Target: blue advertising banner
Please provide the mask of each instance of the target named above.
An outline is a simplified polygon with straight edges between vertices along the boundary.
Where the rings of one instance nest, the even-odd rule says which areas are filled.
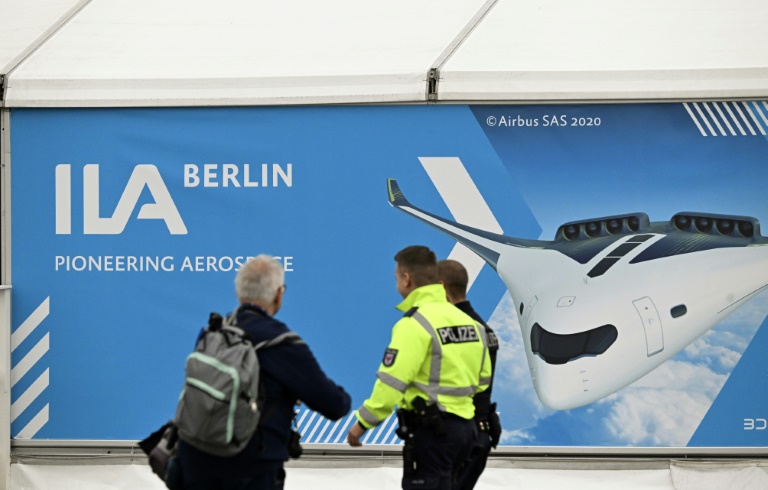
[[[21,109],[12,111],[12,436],[39,439],[140,439],[172,416],[182,384],[184,361],[210,311],[228,312],[235,307],[234,273],[247,258],[265,252],[282,260],[289,289],[279,317],[307,341],[328,375],[348,389],[357,408],[369,394],[398,313],[393,256],[402,247],[418,243],[464,263],[470,274],[469,299],[501,339],[493,393],[504,428],[502,444],[544,446],[768,446],[768,386],[762,381],[768,365],[763,353],[768,346],[768,240],[760,233],[760,222],[768,222],[768,198],[763,188],[768,176],[768,105],[764,102],[709,102],[677,104],[121,109]],[[352,414],[334,423],[299,405],[298,425],[305,442],[343,443]],[[393,417],[366,435],[365,443],[398,443]]]

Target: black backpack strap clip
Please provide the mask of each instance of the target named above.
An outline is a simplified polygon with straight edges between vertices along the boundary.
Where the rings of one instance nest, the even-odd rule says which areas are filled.
[[[222,317],[219,313],[215,312],[211,312],[209,316],[208,327],[208,331],[217,331],[221,329],[223,321]]]

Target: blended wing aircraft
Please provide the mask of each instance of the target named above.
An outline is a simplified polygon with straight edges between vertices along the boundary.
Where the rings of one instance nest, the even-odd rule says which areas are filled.
[[[768,285],[768,238],[761,236],[757,218],[686,212],[675,214],[669,222],[650,222],[646,213],[634,213],[566,223],[558,228],[553,241],[520,239],[483,231],[427,213],[408,202],[394,179],[387,180],[390,205],[429,224],[471,249],[496,270],[511,294],[516,307],[531,377],[538,397],[544,405],[557,410],[575,408],[599,400],[634,382],[686,347]]]

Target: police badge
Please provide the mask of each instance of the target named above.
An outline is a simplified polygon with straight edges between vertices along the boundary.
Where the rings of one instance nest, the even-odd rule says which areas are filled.
[[[396,356],[399,350],[395,349],[387,348],[384,355],[382,362],[385,367],[391,367],[395,361]]]

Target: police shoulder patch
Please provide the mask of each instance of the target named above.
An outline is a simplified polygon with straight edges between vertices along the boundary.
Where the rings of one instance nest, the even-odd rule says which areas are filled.
[[[488,329],[486,330],[488,341],[488,346],[490,350],[497,350],[499,347],[499,342],[498,338],[492,330]]]
[[[382,363],[385,367],[389,367],[393,365],[395,361],[398,351],[397,349],[387,348],[385,351]]]

